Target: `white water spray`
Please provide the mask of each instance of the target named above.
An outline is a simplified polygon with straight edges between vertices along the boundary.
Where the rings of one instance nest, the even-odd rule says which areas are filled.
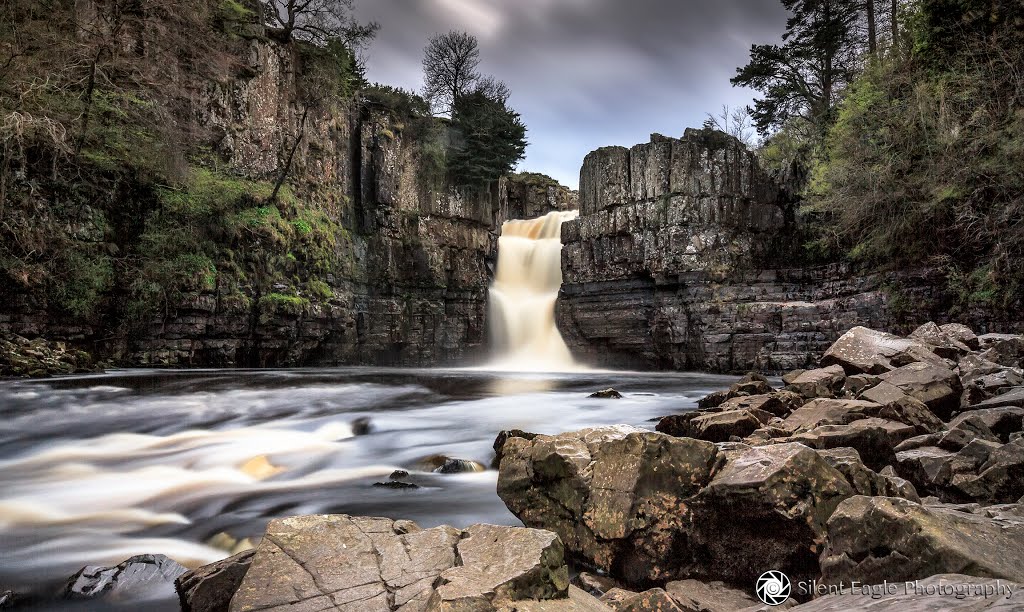
[[[500,369],[522,371],[570,371],[579,369],[555,324],[555,304],[562,281],[561,264],[561,226],[563,222],[577,218],[579,211],[551,212],[537,219],[508,221],[503,224],[498,244],[498,264],[495,279],[489,293],[489,325],[492,342],[499,357],[491,366]]]

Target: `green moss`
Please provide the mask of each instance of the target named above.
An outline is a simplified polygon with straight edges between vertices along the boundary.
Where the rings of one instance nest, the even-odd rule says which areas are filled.
[[[309,281],[307,285],[309,292],[314,296],[323,300],[328,300],[334,298],[334,292],[328,284],[322,281],[314,279]]]

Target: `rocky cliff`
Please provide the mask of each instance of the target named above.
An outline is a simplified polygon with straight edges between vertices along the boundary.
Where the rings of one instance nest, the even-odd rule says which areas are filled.
[[[580,178],[580,219],[563,224],[563,283],[557,310],[559,327],[574,353],[585,362],[610,366],[738,372],[754,369],[773,371],[802,367],[816,360],[838,336],[857,324],[892,330],[908,330],[927,320],[950,321],[951,296],[940,269],[863,273],[841,264],[797,267],[791,257],[797,246],[792,202],[787,192],[761,169],[755,156],[734,138],[712,131],[688,130],[681,140],[655,135],[650,142],[627,149],[619,147],[600,148],[585,158]],[[982,331],[1019,329],[1009,315],[980,311],[954,313]]]
[[[0,211],[22,224],[19,237],[48,232],[37,250],[0,258],[11,281],[1,290],[0,333],[65,341],[130,365],[249,366],[344,364],[430,365],[458,362],[479,353],[484,342],[486,294],[504,185],[468,194],[448,186],[436,159],[447,128],[442,122],[396,109],[394,104],[358,94],[311,109],[302,103],[305,57],[299,47],[254,36],[224,45],[233,67],[223,78],[191,82],[183,119],[198,134],[186,179],[171,187],[149,185],[136,176],[121,181],[122,189],[98,193],[69,220],[60,203],[68,190],[64,184],[39,188],[28,162],[10,207]],[[276,201],[266,197],[285,167],[289,178]],[[73,262],[67,279],[61,275],[61,257]]]

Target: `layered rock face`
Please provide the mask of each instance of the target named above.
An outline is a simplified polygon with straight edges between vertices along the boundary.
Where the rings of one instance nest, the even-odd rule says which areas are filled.
[[[427,365],[461,362],[479,353],[485,340],[486,290],[495,253],[499,211],[508,209],[505,184],[469,197],[450,187],[425,150],[432,135],[418,133],[404,116],[358,99],[310,112],[292,159],[288,183],[306,212],[329,220],[338,229],[321,248],[332,268],[321,272],[297,271],[293,253],[278,252],[260,264],[279,281],[261,287],[252,281],[252,269],[228,283],[221,260],[213,284],[177,295],[156,317],[125,324],[116,286],[94,316],[79,318],[56,312],[44,291],[12,287],[0,292],[8,304],[0,310],[0,334],[63,341],[130,365],[251,366],[334,364]],[[218,157],[219,172],[234,179],[274,183],[302,127],[303,108],[298,101],[298,62],[293,49],[259,38],[245,43],[238,71],[227,81],[198,84],[191,105],[196,125],[209,135],[205,146]],[[234,262],[254,260],[248,244],[232,245]],[[121,252],[134,249],[133,236],[119,236]],[[115,238],[101,235],[84,237],[97,243]],[[314,280],[322,290],[313,293],[304,288]],[[109,217],[95,224],[117,226]],[[71,228],[76,240],[82,230]]]
[[[563,225],[563,285],[558,304],[558,325],[571,349],[582,361],[608,366],[737,372],[787,370],[811,365],[842,333],[857,325],[903,332],[926,320],[947,321],[950,299],[941,273],[926,270],[862,274],[842,264],[797,268],[789,255],[798,249],[791,196],[760,169],[756,157],[735,139],[715,131],[688,130],[681,140],[654,135],[651,142],[627,149],[618,147],[601,148],[586,157],[580,176],[580,219]],[[995,320],[989,313],[969,312],[960,317],[978,329],[1013,328],[1020,322]]]

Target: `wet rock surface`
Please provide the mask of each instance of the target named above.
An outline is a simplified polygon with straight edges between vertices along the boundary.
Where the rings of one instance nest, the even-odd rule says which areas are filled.
[[[164,599],[175,596],[175,579],[189,571],[184,567],[163,555],[138,555],[130,558],[115,567],[87,566],[71,577],[63,590],[62,597],[68,600],[93,600],[97,607],[107,604],[123,604]]]

